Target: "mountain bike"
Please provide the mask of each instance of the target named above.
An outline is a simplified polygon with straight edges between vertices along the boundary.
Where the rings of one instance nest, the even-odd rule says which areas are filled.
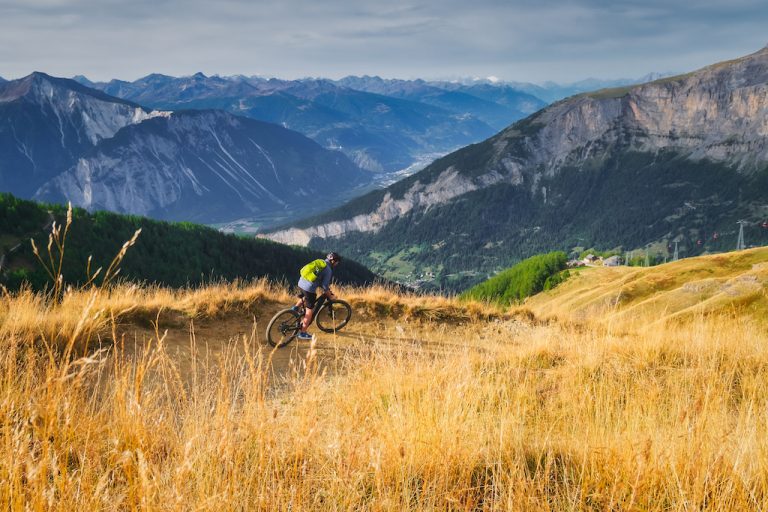
[[[270,345],[276,347],[283,347],[287,345],[297,336],[301,329],[301,321],[306,312],[304,299],[297,309],[291,308],[284,309],[275,314],[267,326],[266,336]],[[352,307],[345,301],[336,299],[328,301],[325,296],[321,296],[316,303],[316,311],[313,319],[321,331],[328,333],[336,332],[346,326],[352,315]]]

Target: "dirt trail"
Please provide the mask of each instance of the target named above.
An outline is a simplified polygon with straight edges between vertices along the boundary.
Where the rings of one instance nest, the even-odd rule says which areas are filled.
[[[264,340],[266,326],[273,314],[284,306],[273,306],[256,315],[245,313],[229,313],[222,317],[191,320],[187,318],[160,318],[157,333],[153,326],[123,325],[120,330],[127,356],[136,356],[149,344],[157,344],[158,333],[162,339],[166,350],[176,362],[182,375],[193,375],[193,369],[217,366],[224,357],[244,357],[246,350],[255,356],[260,351],[264,360],[269,361],[270,381],[278,386],[302,371],[312,346],[312,342],[295,340],[285,347],[274,349]],[[466,350],[484,351],[476,342],[486,334],[511,331],[512,323],[455,324],[424,322],[409,322],[391,319],[368,320],[360,315],[353,315],[352,321],[342,330],[335,334],[323,333],[313,325],[308,331],[316,336],[314,344],[315,355],[320,371],[329,374],[340,373],[353,355],[359,357],[371,352],[402,351],[415,351],[437,355]],[[471,338],[475,343],[466,343]]]

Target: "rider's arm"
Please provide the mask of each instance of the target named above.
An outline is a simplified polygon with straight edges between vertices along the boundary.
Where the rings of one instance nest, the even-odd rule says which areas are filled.
[[[323,289],[326,296],[330,299],[334,298],[335,296],[331,290],[330,286],[332,278],[332,271],[329,265],[323,272],[322,281],[321,285]]]

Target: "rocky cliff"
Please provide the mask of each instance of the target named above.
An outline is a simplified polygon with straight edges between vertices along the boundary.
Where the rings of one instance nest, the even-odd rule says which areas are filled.
[[[0,184],[1,190],[29,198],[35,190],[61,171],[74,163],[80,154],[92,148],[101,141],[113,137],[120,129],[166,113],[144,108],[134,103],[110,97],[99,91],[90,89],[70,80],[56,78],[42,73],[34,73],[24,78],[0,84]]]
[[[313,202],[315,198],[346,191],[365,182],[366,175],[340,153],[326,150],[302,135],[274,125],[236,116],[220,111],[185,111],[141,123],[122,130],[112,138],[104,140],[80,158],[75,165],[48,182],[35,195],[35,199],[58,202],[68,201],[90,210],[100,209],[170,220],[183,220],[207,223],[228,221],[247,216],[282,211],[289,207]]]
[[[700,203],[696,214],[707,217],[711,205],[742,207],[743,215],[763,215],[758,196],[749,208],[739,202],[764,185],[768,163],[768,48],[742,58],[717,64],[692,73],[625,88],[608,89],[568,98],[521,120],[490,139],[440,159],[420,173],[381,192],[376,192],[320,217],[266,236],[289,243],[303,243],[335,236],[337,245],[364,253],[364,247],[351,241],[353,232],[375,235],[407,217],[413,230],[428,219],[460,209],[469,219],[453,218],[454,228],[472,239],[483,230],[475,217],[495,220],[483,190],[503,191],[507,198],[498,204],[510,219],[477,243],[482,249],[494,244],[500,247],[528,229],[550,237],[554,248],[563,246],[567,232],[562,222],[555,227],[557,213],[572,208],[570,231],[575,235],[594,232],[573,221],[584,208],[613,196],[628,195],[621,207],[646,211],[650,200],[668,215],[658,219],[649,213],[647,241],[678,235],[682,227],[673,223],[686,203]],[[445,245],[446,233],[434,226],[425,241],[434,245]],[[601,243],[621,243],[623,226],[618,223],[615,238],[602,236]],[[635,217],[622,211],[602,211],[600,220],[613,216]],[[375,252],[382,248],[374,235],[364,240]],[[399,248],[424,243],[402,236]],[[472,208],[461,203],[482,200]],[[606,187],[611,182],[621,189]],[[629,193],[637,186],[642,192]],[[543,225],[553,225],[547,232]]]
[[[485,165],[479,170],[471,163],[463,168],[441,166],[441,160],[413,178],[401,198],[395,200],[391,192],[385,191],[376,207],[372,211],[312,226],[277,231],[267,236],[287,243],[306,244],[314,237],[337,237],[353,231],[375,232],[388,222],[414,209],[425,209],[477,189],[503,182],[521,186],[526,183],[545,200],[547,191],[540,183],[543,176],[554,176],[564,167],[581,166],[607,157],[606,149],[621,145],[623,149],[653,153],[666,149],[676,150],[693,161],[707,159],[732,165],[742,172],[752,172],[764,168],[768,159],[768,47],[760,51],[738,60],[713,65],[691,74],[668,78],[628,88],[609,89],[581,95],[559,102],[508,128],[485,143],[490,152],[482,157]],[[335,211],[335,217],[344,217],[344,208]]]
[[[285,215],[288,210],[317,211],[316,197],[326,200],[323,204],[339,204],[338,194],[350,193],[357,186],[367,184],[371,177],[338,151],[327,150],[303,135],[276,125],[213,110],[176,112],[151,110],[126,100],[113,97],[74,81],[35,73],[24,78],[0,84],[0,190],[26,198],[72,204],[93,210],[101,209],[171,220],[192,220],[203,223],[223,222],[254,215]]]

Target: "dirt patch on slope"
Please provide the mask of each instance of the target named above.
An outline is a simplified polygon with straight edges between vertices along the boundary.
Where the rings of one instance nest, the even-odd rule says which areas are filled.
[[[251,357],[260,362],[265,370],[270,387],[278,388],[303,375],[309,364],[321,374],[332,375],[342,372],[357,359],[368,356],[373,352],[389,352],[431,354],[436,357],[462,350],[483,351],[483,340],[491,335],[520,328],[520,321],[498,320],[477,322],[433,321],[385,318],[371,320],[367,315],[356,312],[350,324],[337,333],[323,333],[313,326],[308,330],[316,337],[312,342],[295,340],[285,347],[273,348],[266,341],[265,334],[266,326],[273,315],[286,305],[272,304],[257,310],[228,312],[214,317],[193,319],[172,311],[161,312],[154,321],[124,322],[117,330],[119,344],[127,357],[138,358],[149,348],[156,347],[161,339],[165,351],[175,363],[181,375],[187,380],[197,373],[209,371],[221,366],[226,359]]]

